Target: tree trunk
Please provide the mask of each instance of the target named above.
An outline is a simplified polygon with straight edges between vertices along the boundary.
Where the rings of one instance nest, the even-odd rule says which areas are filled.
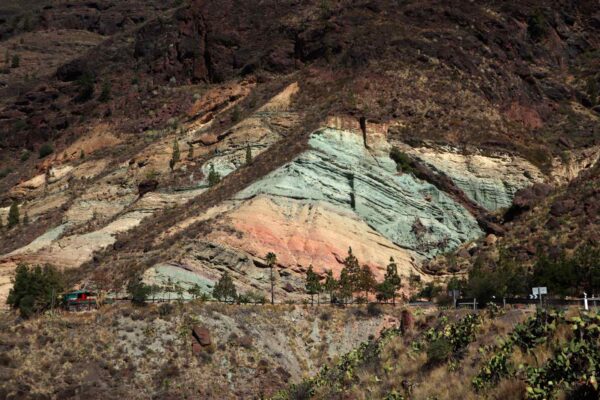
[[[273,270],[273,266],[271,266],[270,271],[271,290],[271,304],[274,305],[274,281]]]

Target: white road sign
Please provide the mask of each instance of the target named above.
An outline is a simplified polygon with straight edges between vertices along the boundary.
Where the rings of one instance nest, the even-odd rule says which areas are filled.
[[[548,293],[547,291],[547,287],[535,287],[531,289],[534,296],[542,295],[546,295]]]

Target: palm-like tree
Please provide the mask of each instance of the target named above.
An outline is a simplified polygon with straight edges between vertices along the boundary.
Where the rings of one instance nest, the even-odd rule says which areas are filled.
[[[266,256],[265,260],[270,269],[271,294],[271,304],[274,304],[274,284],[275,280],[273,268],[277,260],[277,257],[275,253],[271,252],[269,252]]]

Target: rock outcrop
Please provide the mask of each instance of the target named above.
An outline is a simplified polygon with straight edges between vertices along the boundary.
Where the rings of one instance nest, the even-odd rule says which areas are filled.
[[[412,148],[408,146],[401,146],[404,151],[436,169],[441,171],[451,178],[454,182],[470,199],[488,210],[493,211],[510,207],[513,197],[518,190],[546,180],[546,178],[539,169],[521,157],[504,154],[494,154],[490,155],[478,154],[461,154],[456,149],[425,147]]]
[[[326,128],[313,134],[309,142],[311,149],[292,162],[238,193],[236,199],[248,199],[261,194],[282,198],[325,202],[353,213],[380,234],[399,246],[425,256],[431,256],[457,247],[460,243],[478,237],[481,232],[476,221],[469,212],[431,184],[419,180],[408,174],[399,175],[396,171],[396,165],[389,157],[389,144],[381,137],[372,139],[369,149],[365,147],[363,137],[353,132]]]

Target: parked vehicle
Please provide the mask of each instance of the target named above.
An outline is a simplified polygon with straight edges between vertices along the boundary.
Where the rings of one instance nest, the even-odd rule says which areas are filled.
[[[80,290],[71,292],[65,294],[63,298],[63,302],[64,306],[67,311],[80,311],[93,309],[97,308],[96,294],[92,292],[85,290]]]

